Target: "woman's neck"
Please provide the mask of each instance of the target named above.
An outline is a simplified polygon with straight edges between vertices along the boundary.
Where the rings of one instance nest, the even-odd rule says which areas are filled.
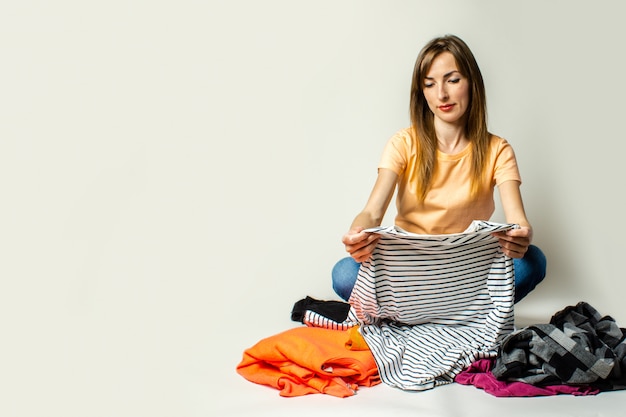
[[[438,143],[438,149],[444,153],[453,154],[460,152],[466,147],[469,142],[465,135],[464,129],[462,126],[440,123],[435,122],[435,131]]]

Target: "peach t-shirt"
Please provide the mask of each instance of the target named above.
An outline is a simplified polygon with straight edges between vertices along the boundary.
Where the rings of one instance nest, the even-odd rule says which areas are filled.
[[[395,224],[403,229],[413,233],[426,234],[446,234],[463,232],[473,220],[489,220],[495,209],[493,195],[494,187],[506,181],[514,180],[522,183],[513,149],[505,139],[491,134],[490,152],[481,192],[474,198],[470,198],[471,142],[462,152],[452,155],[437,151],[437,165],[432,185],[423,203],[418,203],[415,187],[416,177],[416,150],[411,127],[401,130],[391,137],[384,149],[379,167],[389,169],[398,174],[397,195],[396,202],[397,212]]]

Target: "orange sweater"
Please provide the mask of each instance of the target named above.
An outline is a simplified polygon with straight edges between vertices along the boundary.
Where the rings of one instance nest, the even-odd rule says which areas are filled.
[[[249,381],[278,389],[281,396],[290,397],[316,393],[328,394],[339,397],[353,396],[359,386],[372,386],[380,383],[379,377],[374,358],[355,328],[345,331],[308,327],[297,327],[264,339],[244,352],[242,361],[237,365],[237,372]]]

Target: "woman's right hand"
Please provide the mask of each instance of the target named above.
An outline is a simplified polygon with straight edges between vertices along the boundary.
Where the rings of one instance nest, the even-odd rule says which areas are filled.
[[[380,237],[380,235],[373,233],[363,232],[364,228],[359,226],[352,229],[342,236],[342,242],[345,246],[346,250],[355,261],[361,263],[369,259]]]

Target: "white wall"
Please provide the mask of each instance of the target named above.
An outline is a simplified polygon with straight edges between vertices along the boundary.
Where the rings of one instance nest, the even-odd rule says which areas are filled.
[[[626,324],[623,244],[624,116],[624,3],[616,1],[328,1],[137,1],[61,2],[6,2],[0,8],[0,162],[1,270],[0,312],[3,336],[0,381],[12,415],[26,415],[23,407],[34,391],[49,410],[61,409],[73,394],[86,404],[100,403],[104,397],[125,405],[129,416],[142,398],[168,393],[170,400],[155,401],[152,415],[169,414],[172,395],[183,402],[195,393],[147,382],[160,377],[184,384],[210,366],[205,360],[218,334],[226,338],[243,330],[253,340],[289,326],[290,306],[305,295],[331,299],[330,268],[344,254],[340,239],[369,193],[382,147],[391,134],[408,124],[408,95],[413,64],[420,47],[433,36],[455,32],[473,48],[487,82],[490,129],[514,144],[524,180],[523,190],[527,211],[536,231],[535,242],[548,254],[548,278],[517,310],[544,321],[559,308],[584,300]],[[242,346],[231,349],[237,357]]]

